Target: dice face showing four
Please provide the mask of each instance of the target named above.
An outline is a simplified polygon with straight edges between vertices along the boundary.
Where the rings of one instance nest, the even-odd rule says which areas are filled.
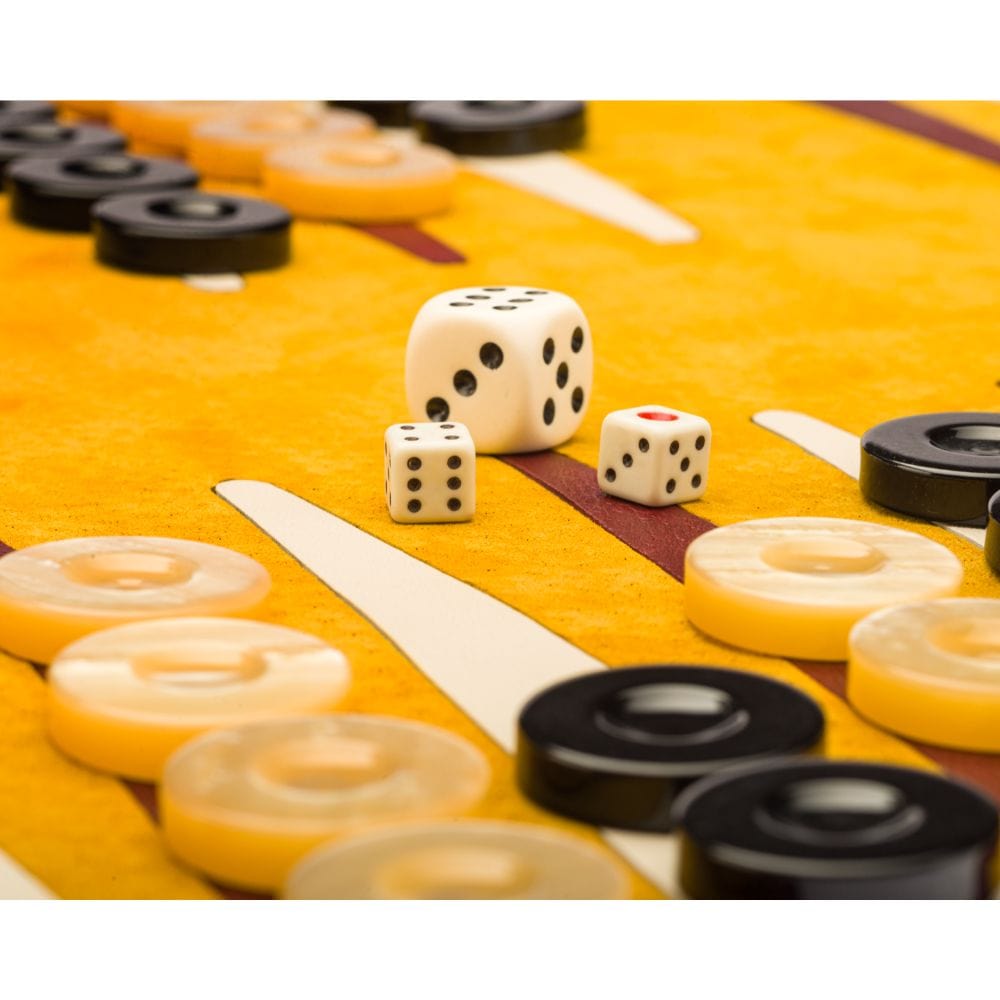
[[[420,310],[411,329],[406,352],[406,395],[413,420],[460,421],[468,427],[480,454],[513,453],[553,448],[569,439],[581,424],[589,401],[593,372],[593,352],[588,321],[575,301],[562,293],[530,287],[488,286],[456,289],[431,298]]]
[[[685,502],[701,497],[706,487],[711,436],[710,424],[703,418],[677,410],[655,405],[649,405],[611,412],[602,423],[598,471],[598,484],[605,493],[655,508]]]
[[[468,429],[460,423],[448,421],[443,423],[427,422],[391,425],[385,432],[385,493],[390,515],[396,522],[410,523],[458,522],[471,520],[475,511],[475,447]]]

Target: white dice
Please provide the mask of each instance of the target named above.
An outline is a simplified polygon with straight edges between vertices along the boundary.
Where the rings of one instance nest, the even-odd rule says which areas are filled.
[[[598,471],[599,486],[605,493],[652,507],[672,505],[696,499],[705,493],[711,437],[710,423],[698,416],[655,404],[611,412],[602,423]]]
[[[396,521],[406,523],[454,522],[471,520],[475,511],[475,446],[467,427],[457,422],[417,422],[390,426],[385,433],[385,494],[390,515]]]
[[[530,287],[491,286],[457,289],[432,297],[420,310],[410,331],[406,354],[406,395],[414,420],[459,421],[466,423],[480,453],[514,453],[552,448],[569,439],[580,426],[589,402],[593,373],[593,351],[588,321],[575,301],[563,293]]]

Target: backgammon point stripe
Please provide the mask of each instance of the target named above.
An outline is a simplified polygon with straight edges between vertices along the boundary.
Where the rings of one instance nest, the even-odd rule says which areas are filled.
[[[857,436],[807,414],[795,411],[779,410],[768,410],[755,413],[751,420],[757,425],[785,439],[857,480],[860,473],[860,440]],[[937,525],[981,548],[985,546],[985,529],[945,524]]]
[[[661,245],[690,243],[699,239],[699,232],[695,226],[661,206],[643,197],[611,178],[563,154],[554,152],[518,156],[463,159],[464,166],[475,172],[548,199]]]
[[[271,484],[236,479],[218,484],[216,493],[244,515],[289,554],[373,624],[451,700],[509,754],[515,751],[517,718],[523,705],[540,690],[570,677],[606,668],[605,664],[505,603],[419,560],[309,502]],[[602,831],[603,837],[654,884],[669,895],[676,891],[672,868],[663,866],[674,856],[670,837]]]

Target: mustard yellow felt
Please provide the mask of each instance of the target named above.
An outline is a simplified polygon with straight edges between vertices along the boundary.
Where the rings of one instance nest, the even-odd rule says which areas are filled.
[[[477,517],[471,524],[411,526],[391,522],[382,497],[382,436],[386,426],[406,417],[402,361],[408,326],[423,300],[450,287],[503,281],[557,288],[577,298],[591,320],[596,352],[594,391],[587,417],[566,453],[594,465],[601,421],[609,410],[655,401],[708,417],[714,432],[710,489],[691,509],[721,525],[758,517],[801,515],[864,518],[917,531],[952,549],[966,568],[963,595],[1000,596],[979,550],[947,532],[870,508],[850,478],[749,422],[754,411],[778,407],[806,411],[858,434],[879,421],[917,411],[999,408],[1000,392],[988,345],[995,326],[1000,242],[1000,191],[996,166],[837,112],[804,104],[598,104],[591,107],[589,146],[575,156],[667,206],[700,227],[698,243],[660,247],[535,196],[463,172],[452,209],[423,227],[465,253],[469,263],[436,267],[349,227],[296,222],[291,266],[250,276],[237,294],[208,294],[176,280],[131,275],[96,266],[89,237],[34,232],[0,221],[0,410],[4,431],[0,539],[15,547],[82,534],[175,535],[233,547],[263,562],[275,582],[261,618],[322,635],[348,655],[356,677],[344,710],[397,715],[444,726],[481,746],[493,767],[493,783],[476,815],[550,824],[594,838],[593,830],[547,816],[515,791],[510,760],[374,628],[211,492],[222,478],[245,477],[273,481],[511,604],[613,665],[679,660],[740,667],[788,682],[816,697],[828,716],[828,754],[932,767],[916,749],[870,725],[788,662],[716,646],[686,623],[681,585],[555,497],[496,459],[479,460]],[[205,895],[208,889],[166,863],[149,823],[121,786],[66,763],[24,719],[24,705],[41,706],[43,681],[21,663],[3,661],[0,682],[20,695],[0,698],[0,736],[13,750],[0,756],[0,845],[64,895]],[[633,892],[655,896],[652,886],[635,876]],[[80,865],[82,851],[102,864]]]
[[[0,843],[0,847],[58,896],[69,898],[210,898],[214,893],[204,884],[174,864],[166,852],[153,822],[121,783],[76,765],[60,755],[45,738],[43,683],[33,669],[25,663],[0,654]]]

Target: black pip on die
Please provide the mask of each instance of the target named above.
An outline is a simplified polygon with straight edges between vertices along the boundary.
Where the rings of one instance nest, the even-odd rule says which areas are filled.
[[[581,425],[589,399],[593,373],[593,351],[588,321],[575,301],[563,293],[530,287],[491,286],[457,289],[432,297],[420,310],[411,329],[406,351],[406,394],[414,420],[460,421],[466,424],[480,453],[515,453],[553,448],[569,439]]]
[[[649,405],[611,412],[603,421],[600,442],[598,477],[600,487],[605,493],[648,506],[665,506],[697,499],[706,489],[711,435],[710,424],[702,417],[656,405]]]
[[[390,515],[396,521],[406,523],[455,522],[472,520],[475,510],[475,444],[465,425],[455,422],[422,422],[389,426],[385,434],[385,494]]]

